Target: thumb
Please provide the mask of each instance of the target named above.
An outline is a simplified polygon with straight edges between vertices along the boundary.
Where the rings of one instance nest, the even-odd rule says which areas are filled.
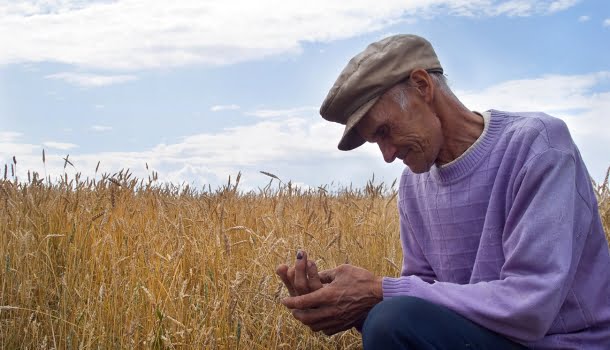
[[[320,279],[318,272],[317,267],[314,261],[309,260],[308,262],[307,260],[307,274],[309,285],[310,292],[312,292],[323,287],[323,285]]]
[[[330,269],[319,272],[319,276],[320,280],[322,283],[327,284],[333,282],[336,276],[337,272],[337,268],[333,268],[335,269]]]

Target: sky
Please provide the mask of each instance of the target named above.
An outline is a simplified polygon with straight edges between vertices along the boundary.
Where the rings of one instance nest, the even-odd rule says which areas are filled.
[[[18,178],[25,179],[29,169],[56,179],[66,173],[71,178],[77,173],[90,178],[127,169],[141,179],[156,171],[161,182],[215,188],[241,172],[242,190],[264,187],[270,179],[259,171],[266,171],[302,187],[362,185],[371,178],[388,183],[399,177],[404,166],[400,161],[386,165],[376,145],[368,144],[347,153],[336,148],[344,126],[323,120],[317,112],[325,96],[346,63],[369,44],[390,35],[405,33],[421,35],[432,43],[445,70],[451,88],[470,110],[540,111],[565,120],[593,179],[602,181],[610,162],[610,0],[411,0],[343,1],[321,0],[298,1],[281,0],[167,1],[143,0],[93,1],[74,0],[36,1],[0,0],[0,167],[11,163],[16,157]],[[66,155],[73,165],[64,168]]]

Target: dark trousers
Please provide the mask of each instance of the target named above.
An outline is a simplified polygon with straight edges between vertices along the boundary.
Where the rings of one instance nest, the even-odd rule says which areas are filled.
[[[476,324],[456,313],[446,308],[416,297],[395,297],[383,301],[375,306],[369,313],[363,325],[362,332],[364,349],[415,349],[419,350],[458,349],[490,349],[494,350],[513,349],[527,349],[527,348]]]

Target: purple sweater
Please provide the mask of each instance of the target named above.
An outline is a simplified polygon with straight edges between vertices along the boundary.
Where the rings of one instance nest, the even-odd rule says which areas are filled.
[[[610,349],[610,254],[598,211],[597,203],[586,168],[565,124],[560,120],[541,113],[510,113],[491,110],[491,116],[479,140],[459,159],[441,168],[434,166],[428,173],[414,174],[408,168],[404,170],[399,187],[399,204],[401,239],[404,256],[401,278],[383,278],[384,298],[405,295],[418,297],[442,305],[487,328],[534,349]]]

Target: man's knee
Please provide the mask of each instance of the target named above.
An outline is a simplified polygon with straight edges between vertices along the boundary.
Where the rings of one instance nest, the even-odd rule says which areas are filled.
[[[374,337],[375,338],[385,338],[392,332],[389,328],[396,324],[395,315],[396,311],[390,306],[392,298],[389,300],[380,302],[370,310],[364,323],[362,331],[363,339]]]
[[[369,312],[362,329],[363,341],[367,344],[377,344],[388,341],[398,341],[403,342],[409,338],[420,334],[422,328],[427,328],[433,325],[434,319],[429,316],[435,306],[429,302],[415,297],[397,297],[382,301],[378,304]]]

